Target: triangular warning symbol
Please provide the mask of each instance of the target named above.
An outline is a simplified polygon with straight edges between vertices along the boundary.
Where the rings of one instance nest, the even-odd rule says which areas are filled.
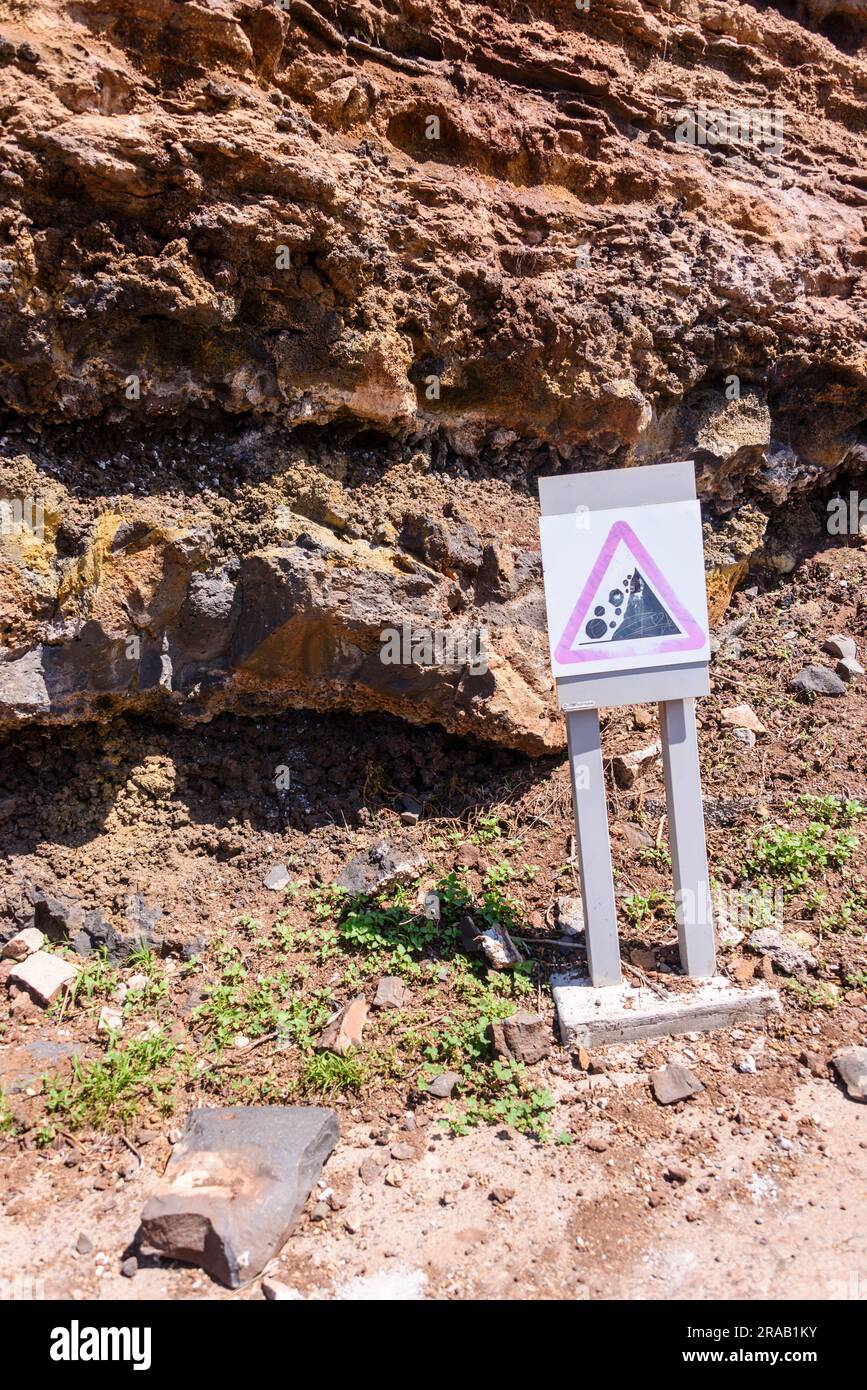
[[[613,523],[554,653],[556,661],[562,665],[620,659],[626,656],[649,656],[703,648],[706,640],[704,631],[686,609],[628,523],[622,520]]]

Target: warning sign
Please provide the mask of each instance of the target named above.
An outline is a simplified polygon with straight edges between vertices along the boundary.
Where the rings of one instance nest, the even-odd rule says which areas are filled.
[[[709,644],[699,503],[694,500],[666,504],[546,516],[540,519],[547,613],[554,675],[563,676],[597,670],[618,671],[709,660]]]

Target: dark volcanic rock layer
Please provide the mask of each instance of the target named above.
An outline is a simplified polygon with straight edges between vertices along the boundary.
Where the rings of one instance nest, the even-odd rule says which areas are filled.
[[[320,0],[24,0],[0,7],[0,400],[5,408],[0,493],[11,504],[39,499],[44,527],[18,512],[0,528],[0,719],[99,718],[117,707],[155,706],[201,719],[222,706],[253,710],[291,703],[385,709],[539,752],[561,740],[548,684],[531,487],[537,473],[694,456],[709,515],[735,514],[713,557],[726,577],[711,594],[719,607],[776,505],[864,467],[867,384],[864,319],[867,267],[867,18],[862,0],[787,5],[609,0],[484,4]],[[388,668],[378,659],[381,629],[406,621],[426,629],[488,627],[489,665],[483,674],[423,662]],[[766,114],[775,138],[679,144],[677,128],[700,109]]]

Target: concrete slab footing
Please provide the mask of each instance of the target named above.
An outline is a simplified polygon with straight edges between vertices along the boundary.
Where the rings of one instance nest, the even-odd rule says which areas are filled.
[[[747,1022],[759,1023],[767,1014],[781,1012],[778,992],[762,985],[742,989],[720,976],[690,982],[690,988],[657,992],[645,986],[625,984],[596,988],[587,976],[564,974],[551,979],[561,1041],[566,1048],[589,1048],[692,1031],[712,1031]]]

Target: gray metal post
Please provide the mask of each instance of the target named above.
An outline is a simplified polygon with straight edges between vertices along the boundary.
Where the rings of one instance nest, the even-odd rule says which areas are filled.
[[[585,936],[589,971],[592,983],[595,987],[619,985],[622,981],[599,723],[597,709],[566,712],[569,762],[572,784],[585,924]]]
[[[694,698],[660,702],[659,712],[666,793],[681,964],[686,974],[692,977],[710,977],[716,973],[716,961],[696,728]]]

